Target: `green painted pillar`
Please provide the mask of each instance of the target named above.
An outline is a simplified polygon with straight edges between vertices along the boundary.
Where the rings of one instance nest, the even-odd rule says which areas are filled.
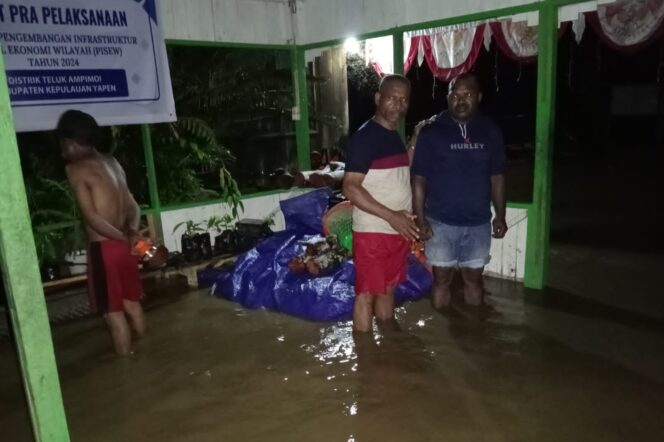
[[[533,201],[528,214],[528,226],[524,286],[531,288],[541,289],[547,284],[549,261],[549,242],[551,207],[552,168],[553,134],[555,114],[557,46],[558,9],[553,0],[545,0],[540,7],[538,41],[537,113],[536,118],[536,138],[533,195]]]
[[[293,74],[294,88],[294,101],[297,108],[297,117],[294,122],[295,124],[297,149],[298,163],[298,167],[301,172],[311,168],[310,157],[310,132],[308,108],[309,104],[308,96],[307,73],[307,69],[305,59],[304,49],[294,47],[291,51],[291,62]]]
[[[142,139],[148,184],[148,188],[150,201],[150,207],[154,216],[158,235],[163,239],[163,234],[161,222],[161,206],[158,188],[154,159],[150,125],[144,124],[141,128]]]
[[[17,348],[35,439],[39,442],[52,442],[69,441],[68,429],[63,405],[43,289],[41,282],[15,133],[3,61],[0,55],[0,164],[4,165],[0,176],[0,262],[5,289],[8,296],[8,307],[17,344]]]
[[[144,123],[141,127],[142,140],[147,174],[150,203],[150,207],[155,210],[160,210],[160,200],[158,190],[156,172],[154,160],[150,126]]]
[[[393,46],[393,56],[394,74],[404,74],[403,68],[404,64],[404,49],[403,32],[397,31],[392,34]]]
[[[403,32],[399,31],[395,31],[392,35],[393,49],[393,58],[394,74],[404,74],[403,68],[404,62],[404,53]],[[401,121],[399,124],[397,130],[403,139],[405,140],[405,122]]]

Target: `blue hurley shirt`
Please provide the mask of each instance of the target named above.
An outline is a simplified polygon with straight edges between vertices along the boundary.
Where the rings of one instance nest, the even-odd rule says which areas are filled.
[[[501,130],[488,118],[478,114],[465,124],[456,122],[446,110],[440,114],[436,120],[422,129],[418,138],[410,175],[417,175],[426,178],[425,210],[426,216],[443,223],[458,226],[475,226],[491,221],[491,176],[504,174],[505,168],[505,152]]]

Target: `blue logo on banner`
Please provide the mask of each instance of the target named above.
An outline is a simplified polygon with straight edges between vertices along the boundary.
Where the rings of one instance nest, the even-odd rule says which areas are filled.
[[[129,97],[126,75],[125,71],[121,69],[105,69],[87,70],[81,69],[79,70],[10,70],[6,72],[11,102],[74,99],[90,99],[116,97]]]
[[[139,3],[143,3],[143,7],[144,9],[147,13],[150,18],[152,18],[155,23],[157,23],[156,9],[155,0],[135,0],[135,2]]]

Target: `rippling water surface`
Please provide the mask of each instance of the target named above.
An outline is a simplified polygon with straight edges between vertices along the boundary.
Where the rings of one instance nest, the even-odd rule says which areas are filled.
[[[638,330],[592,318],[525,305],[519,285],[490,282],[496,314],[483,323],[461,318],[449,319],[432,311],[427,300],[403,306],[397,310],[397,326],[376,327],[373,335],[353,336],[350,323],[311,323],[268,311],[249,311],[198,292],[149,312],[149,336],[138,344],[134,356],[123,360],[109,356],[110,343],[102,324],[88,320],[57,327],[54,332],[64,398],[72,440],[77,441],[505,441],[581,441],[664,440],[664,377],[661,373],[664,345],[661,332]],[[30,440],[26,413],[20,406],[22,399],[8,345],[0,346],[0,429],[8,441]]]

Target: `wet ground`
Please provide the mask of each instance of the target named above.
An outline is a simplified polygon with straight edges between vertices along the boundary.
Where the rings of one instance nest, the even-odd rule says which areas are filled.
[[[661,275],[664,264],[664,238],[662,221],[664,214],[664,198],[660,195],[664,185],[664,175],[661,171],[662,157],[661,150],[632,147],[606,149],[602,152],[588,152],[584,155],[558,155],[554,161],[551,226],[551,253],[549,285],[564,292],[568,292],[602,304],[629,310],[664,322],[664,290]]]
[[[400,307],[397,313],[400,330],[377,330],[373,339],[353,339],[349,322],[313,323],[272,312],[246,310],[237,305],[196,291],[161,303],[148,312],[150,331],[131,358],[121,359],[110,356],[111,346],[103,325],[93,319],[78,320],[54,327],[54,340],[72,441],[409,441],[636,441],[664,439],[664,327],[658,322],[632,317],[627,312],[578,308],[578,304],[553,302],[557,297],[525,291],[520,285],[491,279],[486,284],[498,314],[484,322],[461,318],[449,319],[432,311],[426,299]],[[30,441],[30,432],[17,375],[15,363],[6,340],[0,344],[0,433],[3,441]]]
[[[664,321],[664,289],[660,275],[664,266],[664,237],[662,226],[664,214],[664,198],[660,195],[664,185],[664,176],[661,172],[662,156],[661,149],[633,146],[626,147],[591,146],[568,148],[558,145],[554,151],[553,168],[550,249],[549,287],[599,305],[632,311],[637,314]],[[511,151],[507,174],[508,186],[507,190],[510,201],[530,202],[532,197],[533,162],[532,151]]]

